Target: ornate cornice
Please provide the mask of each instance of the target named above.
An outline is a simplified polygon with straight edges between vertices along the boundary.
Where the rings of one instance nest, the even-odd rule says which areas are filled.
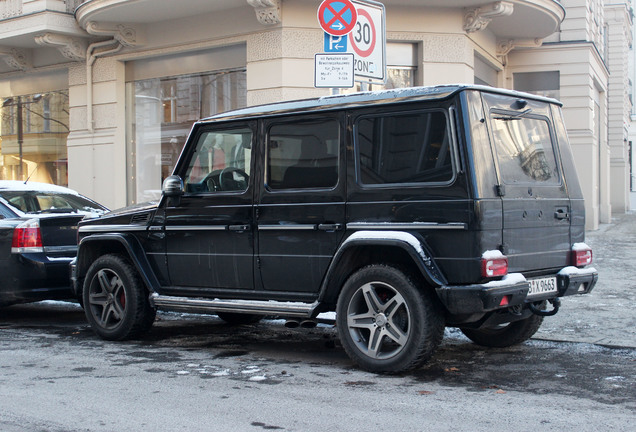
[[[12,69],[19,70],[23,71],[32,68],[32,64],[30,51],[21,49],[4,47],[0,47],[0,56]]]
[[[498,1],[483,6],[471,9],[467,9],[464,18],[464,30],[468,33],[484,30],[494,17],[507,16],[512,15],[514,8],[513,3],[502,1]]]
[[[86,57],[87,43],[84,39],[76,38],[64,35],[53,33],[45,33],[35,37],[35,41],[38,45],[45,46],[52,46],[58,49],[64,57],[73,61],[83,61]]]
[[[98,36],[108,36],[112,37],[125,47],[133,47],[141,44],[141,39],[138,30],[128,24],[100,23],[92,21],[86,25],[86,31],[90,34]]]
[[[544,40],[540,38],[533,39],[512,39],[498,40],[497,45],[496,56],[503,57],[507,56],[512,49],[519,47],[531,47],[535,48],[541,46]]]
[[[273,25],[277,24],[281,22],[281,11],[280,0],[247,0],[247,3],[251,6],[255,8],[256,15],[258,20],[261,24],[268,25]]]

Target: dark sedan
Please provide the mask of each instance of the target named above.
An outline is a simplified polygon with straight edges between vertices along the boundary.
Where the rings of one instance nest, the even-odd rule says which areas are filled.
[[[106,208],[68,188],[42,183],[0,180],[0,306],[49,299],[64,299],[72,297],[69,281],[68,265],[77,254],[77,223],[87,215],[98,215],[106,211]]]

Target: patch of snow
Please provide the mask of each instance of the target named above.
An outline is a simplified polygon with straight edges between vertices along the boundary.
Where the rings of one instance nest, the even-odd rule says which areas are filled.
[[[176,371],[177,375],[188,375],[191,373],[188,371],[180,370],[182,371]]]
[[[230,371],[229,369],[226,369],[218,371],[211,373],[210,374],[210,375],[216,377],[228,376],[230,375]]]
[[[611,376],[604,379],[607,381],[615,381],[613,382],[620,381],[624,381],[625,379],[625,377],[621,376]]]
[[[258,382],[263,381],[267,379],[266,376],[262,376],[258,375],[259,376],[253,376],[249,378],[249,382],[250,381]]]
[[[502,278],[501,280],[493,281],[487,283],[482,286],[489,288],[509,286],[514,285],[520,283],[527,282],[527,279],[520,273],[510,273]]]
[[[241,371],[241,374],[253,374],[259,372],[260,372],[260,368],[257,366],[248,366],[244,369],[246,370]]]
[[[598,272],[594,267],[585,268],[581,269],[573,266],[567,266],[557,273],[563,276],[584,276],[593,274]]]
[[[591,248],[585,243],[581,242],[579,243],[574,243],[572,247],[572,250],[575,251],[582,251],[591,250]]]
[[[499,250],[486,250],[482,255],[482,259],[486,260],[490,260],[502,258],[506,258],[505,257]]]
[[[359,240],[381,239],[382,240],[398,240],[407,243],[415,249],[422,258],[426,258],[425,254],[418,239],[411,234],[399,231],[357,231],[347,238],[344,243],[345,244],[352,241]]]
[[[336,312],[325,312],[318,314],[317,318],[319,319],[330,320],[335,320],[336,318]]]

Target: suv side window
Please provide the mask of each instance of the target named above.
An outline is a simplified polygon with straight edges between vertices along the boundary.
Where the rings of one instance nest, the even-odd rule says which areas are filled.
[[[539,118],[521,117],[516,114],[501,114],[494,111],[491,116],[492,132],[499,166],[504,183],[509,184],[526,183],[559,184],[560,180],[548,122],[546,119]]]
[[[399,113],[377,116],[368,116],[358,119],[355,126],[356,152],[360,183],[364,185],[375,185],[417,183],[447,183],[453,179],[453,171],[451,145],[451,138],[449,134],[446,114],[442,111],[424,111]]]
[[[206,131],[202,132],[199,136],[184,177],[185,189],[187,193],[214,192],[243,192],[247,190],[249,182],[251,154],[252,131],[248,126],[229,129]]]
[[[266,184],[270,190],[303,189],[317,188],[330,189],[336,186],[338,181],[339,147],[339,122],[333,118],[319,118],[272,125],[269,130],[267,144]]]

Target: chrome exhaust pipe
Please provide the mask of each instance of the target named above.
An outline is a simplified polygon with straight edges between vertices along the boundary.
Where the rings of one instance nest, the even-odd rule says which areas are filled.
[[[304,320],[300,322],[300,327],[307,329],[315,328],[317,324],[317,322],[313,320]]]
[[[289,319],[284,323],[285,327],[290,328],[298,328],[300,325],[300,321],[293,319]]]

